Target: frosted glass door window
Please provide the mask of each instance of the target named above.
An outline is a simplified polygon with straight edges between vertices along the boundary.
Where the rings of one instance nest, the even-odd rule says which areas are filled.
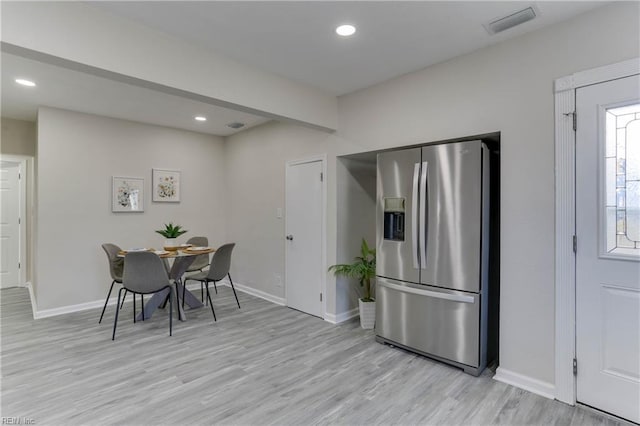
[[[606,252],[610,255],[615,255],[640,257],[640,103],[627,106],[605,109],[605,182]]]

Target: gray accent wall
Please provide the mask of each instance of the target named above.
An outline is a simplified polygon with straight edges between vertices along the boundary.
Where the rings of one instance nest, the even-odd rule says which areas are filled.
[[[1,117],[0,149],[0,153],[5,154],[27,156],[35,157],[36,151],[36,123],[33,122]]]
[[[26,160],[26,169],[23,176],[26,188],[25,201],[26,217],[22,219],[25,226],[26,250],[26,257],[22,267],[26,270],[25,278],[35,288],[36,284],[33,280],[34,238],[34,226],[33,213],[34,201],[36,196],[34,184],[34,159],[36,155],[37,133],[37,124],[33,122],[2,117],[1,122],[0,145],[0,154],[22,159]]]
[[[370,247],[374,248],[376,243],[376,154],[368,154],[356,155],[349,158],[338,158],[336,164],[337,230],[336,263],[352,263],[355,256],[360,256],[361,242],[364,237]],[[336,297],[335,313],[342,313],[348,312],[358,307],[358,299],[362,294],[362,290],[357,280],[340,277],[335,277]]]

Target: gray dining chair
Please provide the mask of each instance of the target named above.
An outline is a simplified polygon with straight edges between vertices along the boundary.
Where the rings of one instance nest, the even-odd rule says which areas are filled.
[[[168,289],[169,291],[169,335],[172,336],[172,323],[174,292],[176,290],[171,282],[161,258],[154,253],[150,252],[130,252],[125,255],[122,282],[123,287],[119,290],[118,297],[118,303],[119,305],[123,290],[134,294],[134,323],[135,321],[135,294],[142,294],[140,295],[156,293]],[[115,336],[118,318],[119,309],[116,309],[116,313],[113,330],[112,340],[115,340]],[[142,317],[144,318],[144,305]]]
[[[101,245],[107,256],[109,264],[109,269],[112,281],[99,321],[101,323],[114,285],[115,283],[122,284],[122,276],[123,272],[124,258],[118,257],[118,254],[121,250],[121,248],[114,244],[110,243],[106,243]],[[124,296],[126,298],[126,291]],[[124,297],[123,302],[124,304]]]
[[[215,321],[216,318],[212,302],[210,297],[209,286],[210,282],[216,283],[226,277],[228,277],[239,309],[240,307],[239,301],[230,274],[230,265],[232,252],[235,246],[235,243],[229,243],[223,245],[216,250],[212,257],[210,266],[208,271],[203,271],[197,274],[192,275],[185,277],[185,285],[187,280],[195,280],[205,284],[206,288],[206,295],[210,305]]]
[[[210,263],[209,254],[202,254],[195,257],[194,261],[186,271],[186,273],[193,273],[202,272]],[[190,238],[186,243],[198,247],[207,247],[209,243],[207,237],[200,236],[196,236]],[[201,299],[203,303],[205,303],[204,292],[204,286],[201,281]],[[217,294],[217,288],[216,291]]]
[[[122,276],[123,272],[124,258],[117,255],[121,250],[121,248],[114,244],[110,243],[104,243],[102,247],[106,254],[109,262],[109,268],[112,281],[99,321],[101,323],[114,285],[115,283],[122,284]],[[122,309],[128,292],[125,291],[123,298],[118,307]],[[143,295],[141,295],[141,302],[144,307]],[[135,295],[134,297],[134,310],[135,308]]]

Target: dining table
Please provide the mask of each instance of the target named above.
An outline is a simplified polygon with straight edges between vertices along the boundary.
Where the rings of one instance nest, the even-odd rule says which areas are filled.
[[[184,302],[192,309],[202,308],[204,305],[196,296],[187,289],[183,289],[184,283],[181,279],[198,255],[214,253],[216,248],[208,247],[196,247],[186,244],[171,250],[155,250],[151,248],[140,248],[123,250],[118,253],[118,257],[126,258],[126,253],[134,251],[148,251],[153,252],[163,259],[166,267],[169,279],[174,281],[177,295],[176,302],[179,320],[185,321],[186,317],[183,307],[182,299],[184,294]],[[158,307],[164,307],[169,297],[169,290],[168,288],[155,293],[143,306],[142,312],[136,316],[136,321],[150,318]],[[172,263],[168,262],[172,259]]]

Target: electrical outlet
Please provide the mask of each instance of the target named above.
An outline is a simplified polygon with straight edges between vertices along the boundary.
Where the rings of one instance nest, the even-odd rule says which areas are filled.
[[[282,277],[280,274],[276,273],[275,275],[274,273],[274,277],[275,285],[276,287],[281,288],[283,285],[282,281]]]
[[[282,208],[277,208],[276,213],[276,218],[281,219],[283,216],[283,212]]]

